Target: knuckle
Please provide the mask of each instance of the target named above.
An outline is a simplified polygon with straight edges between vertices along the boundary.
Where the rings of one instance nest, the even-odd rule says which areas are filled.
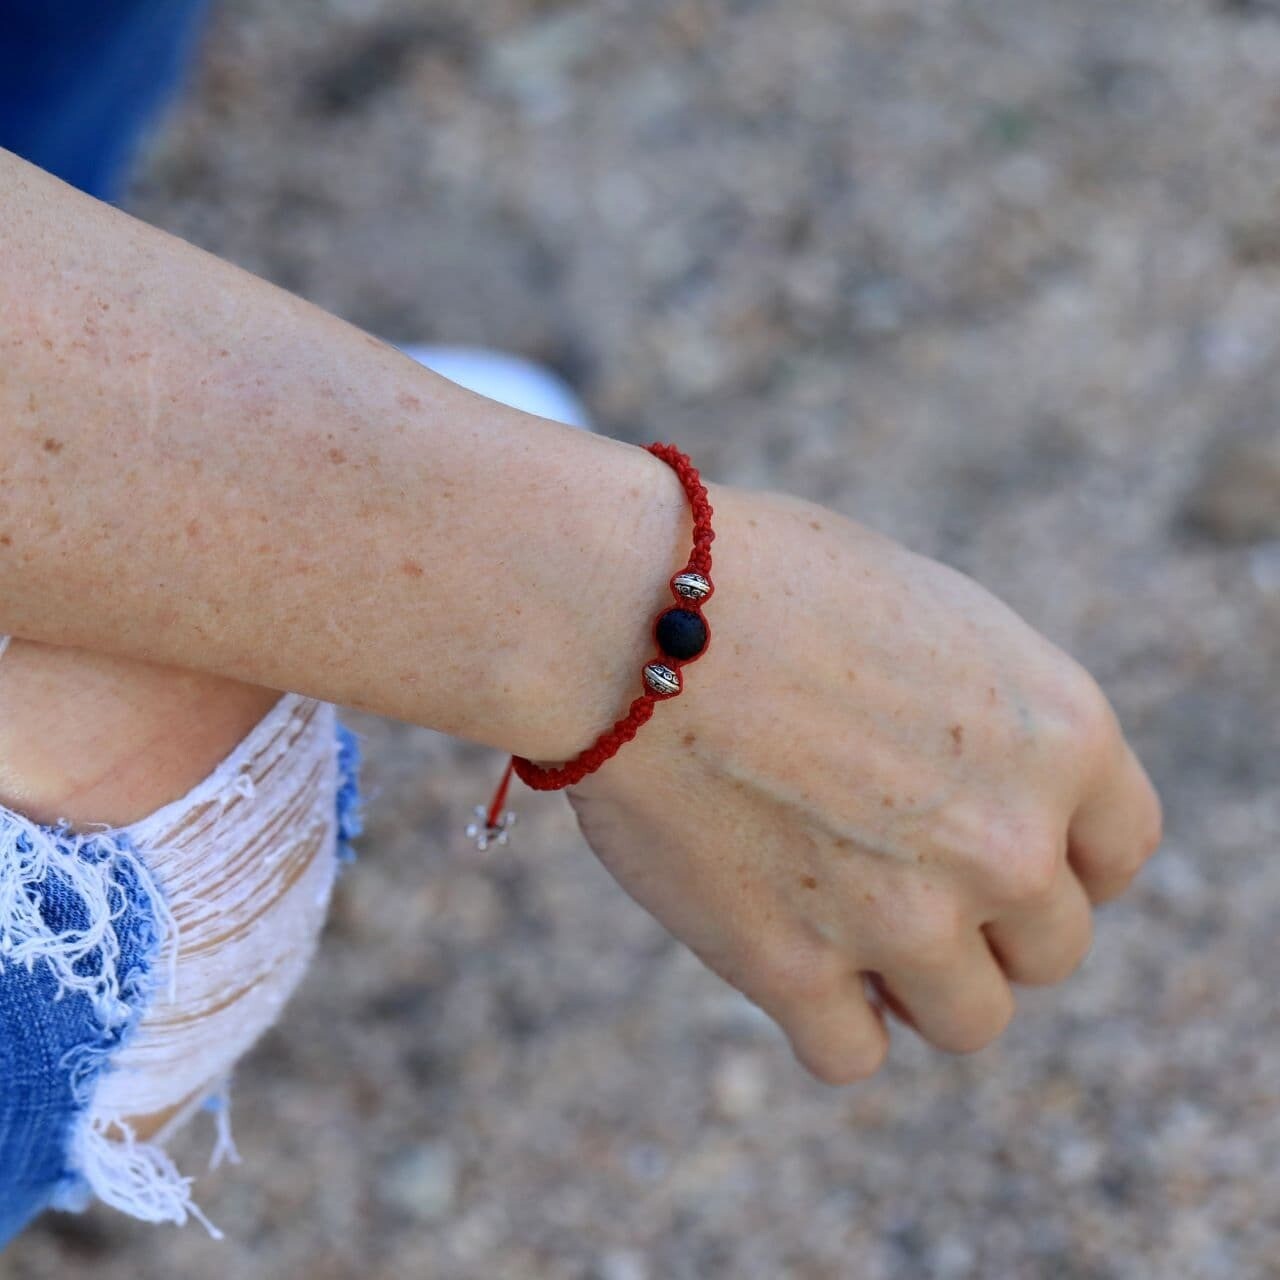
[[[949,900],[937,900],[918,907],[900,929],[896,944],[899,952],[906,957],[912,968],[931,972],[944,971],[953,965],[968,928],[958,905]]]
[[[1073,663],[1048,699],[1044,710],[1048,717],[1052,735],[1073,752],[1096,753],[1106,751],[1118,740],[1117,725],[1111,705],[1095,680],[1081,667]]]
[[[1042,907],[1050,901],[1058,886],[1064,842],[1052,839],[1034,838],[1008,852],[995,889],[1005,905],[1024,909]]]
[[[826,999],[836,994],[844,982],[847,967],[841,954],[832,947],[804,938],[782,937],[773,940],[762,949],[759,959],[758,981],[761,988],[781,1002],[800,1001],[811,1002]]]
[[[1127,888],[1139,874],[1153,855],[1161,842],[1161,832],[1157,830],[1137,839],[1112,858],[1110,870],[1111,878],[1119,889]]]
[[[1108,700],[1092,677],[1082,673],[1065,702],[1064,717],[1070,739],[1080,749],[1090,752],[1103,752],[1119,741],[1115,716]]]
[[[989,813],[972,839],[972,848],[968,856],[974,885],[985,901],[996,907],[1017,907],[1026,902],[1034,903],[1049,894],[1056,884],[1060,860],[1065,852],[1065,837],[1059,838],[1048,831],[1046,821]]]

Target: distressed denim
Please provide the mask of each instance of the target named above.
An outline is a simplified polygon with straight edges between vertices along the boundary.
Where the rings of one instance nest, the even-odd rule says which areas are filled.
[[[83,1085],[128,1032],[145,997],[156,939],[152,900],[133,867],[124,862],[110,869],[115,958],[108,962],[99,947],[74,962],[86,975],[110,962],[117,971],[123,1008],[115,1023],[95,1012],[89,995],[60,998],[60,983],[51,963],[33,962],[30,968],[9,955],[0,971],[0,1244],[4,1243],[36,1213],[72,1189],[75,1173],[66,1167],[65,1154],[74,1117],[83,1104]],[[90,921],[83,901],[56,867],[28,887],[50,932],[62,937],[83,932]],[[95,840],[80,842],[62,840],[67,858],[96,862],[115,856]],[[0,957],[17,949],[4,922],[0,920]],[[31,850],[26,833],[17,830],[7,856]],[[0,812],[0,826],[10,827],[9,814]]]
[[[91,1200],[90,1189],[71,1155],[73,1137],[105,1070],[126,1046],[167,977],[157,963],[166,899],[126,827],[76,835],[65,824],[40,825],[0,805],[0,1248],[45,1207],[81,1209]],[[335,857],[341,865],[353,859],[352,841],[362,830],[359,745],[356,735],[336,720]],[[216,1092],[204,1100],[216,1105]]]

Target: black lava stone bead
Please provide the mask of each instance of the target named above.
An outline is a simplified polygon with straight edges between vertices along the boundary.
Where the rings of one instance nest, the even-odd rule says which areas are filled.
[[[665,654],[680,660],[687,660],[699,654],[707,644],[707,628],[699,614],[686,609],[672,608],[659,617],[656,627],[656,636],[659,646]]]

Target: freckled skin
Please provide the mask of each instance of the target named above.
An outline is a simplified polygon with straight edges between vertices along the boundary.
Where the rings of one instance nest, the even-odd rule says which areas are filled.
[[[0,755],[25,799],[92,821],[131,821],[131,810],[199,777],[288,688],[557,764],[575,755],[624,712],[651,646],[646,628],[690,546],[689,502],[669,467],[636,447],[525,415],[464,391],[341,321],[0,153],[0,509],[20,548],[0,558],[0,628],[24,637],[0,666]],[[1012,1007],[1009,981],[1060,981],[1088,949],[1091,904],[1121,892],[1159,840],[1159,804],[1100,693],[1080,668],[972,582],[810,502],[704,480],[715,512],[713,643],[633,742],[567,794],[588,843],[624,887],[677,937],[780,1022],[804,1066],[834,1084],[877,1070],[887,1030],[852,978],[871,969],[920,1033],[941,1048],[966,1053],[999,1035]],[[573,699],[548,675],[563,665],[565,634],[583,638]],[[426,652],[437,662],[428,681],[404,666]],[[199,555],[181,531],[200,512]],[[47,738],[53,750],[35,762],[27,744]],[[100,740],[80,731],[87,722],[110,727]]]
[[[669,469],[633,446],[530,417],[458,388],[386,344],[255,278],[75,192],[13,157],[0,156],[0,343],[7,349],[0,395],[0,470],[7,530],[27,543],[0,563],[0,628],[52,644],[91,649],[105,634],[118,656],[206,671],[272,690],[288,687],[531,755],[557,756],[591,734],[645,656],[632,655],[651,584],[654,475]],[[580,584],[595,576],[605,583],[585,624],[600,651],[580,700],[551,703],[544,674],[561,656],[564,620],[584,608]],[[441,654],[438,679],[409,687],[398,678],[405,652]],[[78,593],[29,589],[62,576],[99,584],[91,614]],[[84,497],[52,527],[46,507],[70,489]],[[677,494],[668,492],[656,508],[662,521],[684,518]],[[582,487],[572,504],[547,500],[571,478]],[[520,518],[493,520],[495,491]],[[377,626],[369,626],[372,583],[379,583]],[[200,511],[199,534],[186,530],[193,508]],[[31,457],[59,466],[35,475]],[[165,501],[180,492],[177,514]],[[324,562],[310,551],[333,548]]]

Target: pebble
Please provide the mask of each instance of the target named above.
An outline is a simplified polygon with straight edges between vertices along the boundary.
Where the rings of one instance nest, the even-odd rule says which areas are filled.
[[[598,1280],[649,1280],[649,1271],[643,1258],[639,1253],[628,1250],[616,1250],[603,1255],[596,1269]]]
[[[1203,463],[1201,474],[1187,502],[1186,513],[1191,524],[1215,541],[1228,544],[1255,543],[1280,538],[1280,430],[1266,434],[1252,433],[1216,443]]]
[[[378,1198],[386,1205],[400,1211],[421,1222],[436,1222],[442,1220],[454,1206],[457,1183],[457,1162],[451,1145],[443,1142],[431,1142],[397,1152],[385,1165],[377,1184]]]
[[[753,1053],[735,1052],[726,1056],[717,1066],[712,1081],[712,1091],[717,1110],[724,1118],[737,1119],[757,1112],[764,1102],[768,1087],[767,1072],[759,1056]]]

